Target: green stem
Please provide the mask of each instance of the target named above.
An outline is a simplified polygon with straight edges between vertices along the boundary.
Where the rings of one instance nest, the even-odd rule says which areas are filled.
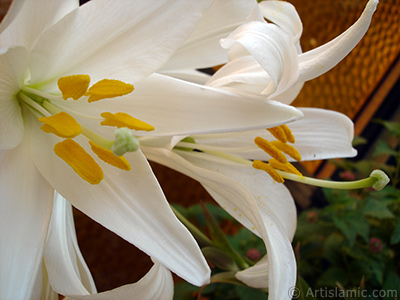
[[[200,245],[201,247],[210,246],[214,246],[214,243],[205,235],[195,226],[188,220],[177,210],[171,205],[170,207],[176,216],[187,228],[193,235]]]

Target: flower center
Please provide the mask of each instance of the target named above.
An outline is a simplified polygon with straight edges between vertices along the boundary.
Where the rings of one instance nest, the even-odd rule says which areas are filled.
[[[114,140],[107,139],[82,125],[76,118],[94,118],[74,110],[61,103],[70,98],[81,101],[86,99],[90,103],[104,99],[112,98],[129,94],[134,90],[133,85],[122,82],[118,80],[104,79],[89,87],[91,78],[87,75],[71,75],[58,79],[58,85],[61,95],[50,94],[25,86],[21,90],[17,96],[20,103],[36,116],[39,122],[43,123],[40,129],[47,133],[53,134],[63,140],[54,146],[54,152],[69,165],[78,175],[91,184],[98,184],[103,180],[104,176],[102,169],[91,155],[78,143],[73,139],[81,135],[87,138],[93,153],[106,163],[123,170],[130,170],[130,163],[122,156],[127,152],[136,151],[139,147],[139,140],[133,135],[132,130],[153,131],[154,127],[123,112],[114,113],[108,112],[101,113],[99,117],[100,125],[117,127]]]

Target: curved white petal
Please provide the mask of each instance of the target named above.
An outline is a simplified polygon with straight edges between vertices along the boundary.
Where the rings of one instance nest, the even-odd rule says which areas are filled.
[[[154,265],[145,276],[136,283],[128,285],[125,285],[115,289],[97,294],[84,296],[74,295],[67,295],[66,300],[72,299],[77,300],[110,300],[108,299],[119,300],[133,299],[148,300],[172,300],[174,291],[173,280],[172,276],[169,270],[164,267],[153,259]]]
[[[162,66],[179,46],[189,35],[200,18],[202,13],[210,4],[210,0],[200,1],[188,1],[184,0],[172,1],[165,0],[149,1],[143,1],[121,0],[117,2],[111,2],[107,0],[96,0],[87,3],[65,17],[59,22],[43,33],[33,49],[31,66],[32,78],[32,84],[42,83],[48,80],[56,80],[63,75],[74,74],[89,74],[94,82],[106,78],[113,78],[130,82],[134,82],[154,72]]]
[[[258,101],[239,96],[225,91],[186,82],[158,74],[154,74],[135,84],[135,89],[130,95],[117,99],[103,100],[88,104],[84,101],[69,102],[62,104],[97,117],[104,111],[119,112],[125,112],[154,126],[155,130],[148,133],[134,132],[138,135],[150,135],[154,136],[167,135],[182,135],[219,132],[239,131],[270,127],[293,121],[302,117],[302,113],[293,107],[284,105],[274,101]],[[104,131],[110,130],[115,131],[110,127],[103,127]],[[96,121],[97,128],[100,121]]]
[[[259,3],[259,7],[264,17],[277,25],[281,28],[286,32],[292,36],[297,47],[301,46],[300,45],[300,36],[301,38],[303,28],[301,20],[295,8],[291,3],[283,1],[263,1]]]
[[[311,160],[326,159],[344,157],[353,157],[357,154],[356,150],[352,147],[352,142],[354,134],[353,125],[352,121],[346,116],[340,113],[334,111],[314,108],[299,108],[304,114],[304,118],[288,125],[295,137],[296,141],[293,145],[300,153],[303,160]],[[275,139],[267,130],[257,130],[250,132],[226,135],[226,138],[222,135],[215,136],[209,135],[194,137],[200,144],[212,145],[226,148],[225,151],[250,159],[268,160],[270,156],[255,145],[254,138],[260,136],[270,141]],[[288,157],[289,162],[294,160]]]
[[[219,69],[206,83],[207,86],[223,89],[237,94],[254,98],[262,99],[266,98],[262,94],[266,87],[273,84],[271,77],[268,74],[252,56],[248,55],[239,57],[231,61]]]
[[[157,260],[165,266],[192,284],[201,285],[208,282],[210,271],[196,242],[189,232],[177,219],[169,206],[147,161],[141,152],[128,153],[126,157],[133,168],[128,172],[118,169],[103,162],[99,162],[104,172],[104,179],[99,185],[91,185],[82,179],[61,159],[54,154],[53,148],[58,139],[41,131],[38,126],[34,126],[35,132],[34,146],[35,162],[40,172],[58,192],[77,208],[110,230],[114,232]],[[88,142],[83,138],[75,139],[90,153],[95,156],[88,148]]]
[[[229,48],[229,54],[230,60],[245,55],[243,48],[254,57],[261,66],[268,74],[272,78],[273,85],[269,86],[265,86],[265,90],[263,94],[269,95],[275,92],[278,93],[290,86],[296,81],[298,74],[298,70],[297,51],[292,38],[284,31],[274,24],[270,24],[263,22],[250,22],[243,25],[236,30],[227,38],[221,41],[221,45],[225,48]]]
[[[359,42],[366,32],[370,24],[372,16],[376,9],[379,0],[370,0],[367,4],[360,18],[348,29],[340,35],[331,41],[317,48],[299,55],[299,75],[298,82],[310,80],[328,71],[343,59]]]
[[[44,0],[25,0],[23,1],[13,1],[9,14],[10,14],[9,21],[7,16],[7,26],[0,36],[0,46],[23,46],[30,50],[42,32],[58,21],[74,9],[79,7],[79,0],[54,0],[50,1]]]
[[[55,192],[54,199],[53,210],[49,226],[48,235],[44,252],[44,257],[49,278],[51,285],[58,293],[63,295],[70,294],[91,294],[96,293],[96,290],[93,279],[83,258],[77,243],[71,205],[61,196]]]
[[[294,286],[296,278],[296,264],[288,233],[279,219],[281,211],[276,216],[273,209],[263,208],[262,209],[250,191],[253,188],[246,182],[243,184],[231,177],[249,170],[235,170],[232,175],[232,170],[224,167],[221,170],[219,165],[212,166],[211,169],[202,167],[208,162],[200,162],[201,167],[197,166],[198,159],[194,165],[180,156],[166,149],[144,148],[147,157],[152,160],[174,169],[199,181],[211,194],[218,203],[229,212],[234,212],[234,216],[246,226],[251,226],[250,229],[254,232],[258,232],[263,239],[266,245],[269,258],[269,275],[270,273],[269,295],[270,299],[289,299],[287,291],[290,287]],[[278,185],[277,189],[285,189],[282,185]],[[260,179],[264,175],[260,172]],[[260,199],[261,203],[265,199]]]
[[[211,76],[207,74],[200,71],[187,69],[180,69],[178,70],[161,70],[157,73],[159,73],[179,79],[191,82],[198,84],[204,84],[208,81]]]
[[[42,254],[52,207],[53,190],[36,169],[31,156],[29,139],[25,138],[21,144],[15,149],[0,152],[0,245],[0,299],[32,299],[39,270],[42,259]]]
[[[162,68],[161,73],[166,74],[164,71],[187,69],[194,69],[207,68],[228,62],[227,51],[221,47],[219,43],[220,39],[225,38],[235,29],[247,21],[253,9],[257,6],[256,1],[252,0],[232,0],[228,1],[222,0],[215,0],[208,10],[204,12],[203,16],[189,37],[177,50],[167,63]]]
[[[302,88],[303,88],[304,82],[298,82],[291,87],[284,91],[278,94],[275,94],[273,98],[276,101],[278,101],[284,104],[290,105],[295,99],[299,94]]]
[[[290,193],[284,185],[278,184],[272,180],[270,176],[261,171],[257,171],[250,166],[245,167],[238,165],[226,165],[213,161],[202,159],[203,153],[198,153],[184,152],[180,152],[181,156],[197,166],[228,176],[242,185],[250,192],[257,203],[258,208],[264,220],[268,214],[276,215],[286,232],[288,239],[292,240],[296,229],[296,224],[297,220],[296,209],[293,199]],[[230,214],[240,221],[244,218],[242,212],[238,212],[235,208],[227,203],[225,203],[226,209]],[[246,225],[251,230],[252,226]]]
[[[0,150],[10,149],[18,145],[23,138],[24,132],[24,127],[21,108],[16,98],[16,95],[22,86],[25,75],[26,76],[28,60],[28,52],[24,47],[6,48],[4,53],[0,51]]]
[[[264,257],[253,266],[247,269],[240,271],[236,273],[235,277],[246,284],[247,285],[251,287],[258,288],[267,288],[269,280],[268,275],[268,255],[265,255]]]

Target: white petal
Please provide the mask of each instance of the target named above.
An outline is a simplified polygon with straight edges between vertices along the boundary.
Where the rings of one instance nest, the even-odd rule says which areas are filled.
[[[269,95],[274,92],[278,93],[295,83],[298,73],[297,51],[292,38],[284,31],[274,24],[270,24],[263,22],[250,22],[236,29],[228,38],[221,41],[221,45],[225,48],[230,48],[229,53],[230,60],[245,55],[243,48],[254,57],[271,78],[274,84],[274,87],[269,87],[265,93]]]
[[[8,26],[0,35],[0,45],[5,46],[23,46],[30,49],[43,31],[54,24],[71,11],[79,6],[79,0],[54,0],[50,1],[44,0],[25,0],[23,1],[13,1],[9,14],[11,22],[7,20]]]
[[[366,32],[370,24],[372,16],[376,8],[379,1],[377,0],[370,0],[367,4],[362,14],[356,23],[355,23],[348,29],[340,35],[331,41],[319,47],[305,53],[299,55],[299,71],[300,73],[298,82],[310,80],[328,71],[341,61],[359,42]]]
[[[256,6],[256,1],[240,0],[232,0],[228,1],[222,0],[215,0],[208,10],[206,10],[203,16],[188,39],[182,44],[162,69],[161,73],[165,74],[164,71],[186,69],[194,69],[207,68],[225,63],[228,59],[226,51],[219,44],[220,39],[225,38],[235,29],[244,23],[249,17],[252,11]]]
[[[189,35],[200,18],[202,12],[210,5],[210,0],[202,1],[188,1],[184,0],[172,1],[163,0],[151,1],[143,1],[121,0],[117,3],[106,0],[96,0],[87,3],[63,19],[44,33],[35,46],[32,53],[33,58],[31,66],[32,76],[32,84],[39,83],[49,80],[55,80],[63,75],[74,74],[89,74],[94,82],[107,77],[130,82],[134,82],[155,71],[162,66],[179,46]]]
[[[18,145],[22,140],[24,133],[24,126],[22,116],[21,108],[16,98],[16,95],[22,86],[25,75],[26,76],[28,60],[28,53],[26,49],[21,47],[5,49],[5,52],[0,53],[0,134],[0,149],[10,149]]]
[[[57,193],[55,193],[53,210],[44,254],[48,275],[52,286],[58,293],[63,295],[70,294],[89,294],[96,293],[95,285],[87,266],[78,247],[76,237],[72,213],[72,207],[68,202]]]
[[[0,152],[0,181],[1,185],[0,192],[0,290],[0,299],[31,299],[42,258],[42,254],[51,212],[53,190],[38,172],[31,157],[29,141],[27,137],[17,148]]]
[[[35,125],[35,162],[43,175],[58,192],[77,208],[110,230],[114,232],[154,258],[181,277],[195,285],[202,285],[208,282],[210,271],[196,242],[189,232],[176,218],[168,204],[148,163],[141,152],[128,153],[126,157],[132,166],[132,170],[128,172],[115,168],[103,162],[99,162],[104,172],[104,179],[99,185],[91,185],[82,179],[62,160],[53,153],[53,146],[59,140],[48,134],[44,133]],[[82,138],[75,139],[90,153],[87,141]]]
[[[240,271],[236,273],[235,277],[246,284],[247,285],[256,288],[267,288],[269,279],[268,276],[268,255],[265,255],[264,257],[253,266],[247,269]]]
[[[295,8],[291,3],[282,1],[263,1],[259,3],[260,9],[264,17],[277,25],[292,36],[295,44],[299,46],[299,41],[302,34],[303,29],[301,20]]]
[[[304,113],[304,118],[289,124],[288,125],[295,137],[296,141],[293,145],[300,153],[303,160],[310,160],[327,159],[343,157],[353,157],[357,154],[356,150],[352,147],[352,142],[354,134],[352,121],[346,116],[337,112],[328,110],[312,108],[303,108],[299,109]],[[270,156],[255,145],[254,138],[260,136],[270,141],[275,139],[267,130],[256,130],[251,132],[226,135],[216,135],[218,136],[208,135],[193,137],[201,144],[211,145],[228,148],[225,151],[250,159],[268,160]],[[294,160],[288,157],[289,162]]]
[[[231,61],[218,70],[206,83],[207,86],[219,88],[241,95],[261,99],[265,99],[267,96],[262,94],[266,87],[275,85],[269,75],[252,56],[248,55],[239,57]]]
[[[279,215],[275,215],[272,209],[267,213],[262,213],[259,206],[250,191],[243,185],[239,182],[218,172],[210,171],[201,167],[197,167],[176,154],[168,150],[145,148],[145,153],[148,158],[185,174],[197,180],[204,185],[214,198],[221,206],[229,211],[234,211],[238,213],[238,220],[247,226],[245,218],[254,226],[250,229],[254,232],[258,231],[266,244],[267,250],[269,257],[269,275],[270,273],[269,295],[270,299],[289,299],[287,290],[295,285],[296,275],[296,264],[291,244],[286,232],[279,219]],[[228,209],[228,206],[233,209]],[[284,188],[280,186],[277,188]]]
[[[81,103],[63,104],[76,107],[79,105],[79,111],[99,116],[100,112],[108,111],[115,112],[125,112],[154,126],[155,130],[149,133],[134,132],[138,135],[181,135],[219,132],[240,131],[273,126],[292,121],[302,117],[302,113],[293,107],[284,105],[278,102],[270,101],[256,101],[220,90],[186,82],[158,74],[154,74],[135,84],[135,89],[130,95],[114,100],[103,100],[89,104]]]
[[[271,214],[276,215],[286,232],[288,239],[292,241],[296,228],[297,216],[294,201],[290,193],[284,185],[276,183],[269,175],[262,171],[258,171],[250,166],[230,165],[225,165],[221,163],[209,161],[202,158],[203,154],[199,153],[181,151],[180,155],[195,165],[214,172],[229,177],[231,181],[235,180],[239,184],[243,186],[249,191],[256,202],[261,215],[264,220],[266,216]],[[242,212],[237,210],[234,206],[221,199],[224,203],[222,206],[233,216],[241,222],[246,218]],[[253,225],[249,226],[249,221],[244,221],[249,229],[253,231]]]
[[[174,291],[173,280],[171,273],[159,263],[153,260],[154,261],[154,265],[144,277],[136,283],[122,286],[112,290],[88,296],[68,295],[67,296],[66,300],[72,299],[77,300],[110,300],[108,299],[119,300],[133,299],[148,300],[172,300]]]
[[[184,69],[174,70],[169,70],[171,69],[165,70],[164,69],[157,72],[159,73],[179,79],[199,84],[205,84],[209,79],[211,75],[206,74],[206,73],[195,70]]]

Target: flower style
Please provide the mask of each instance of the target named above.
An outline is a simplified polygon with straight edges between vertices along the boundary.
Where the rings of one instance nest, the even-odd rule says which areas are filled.
[[[189,83],[153,73],[163,65],[190,33],[211,1],[161,1],[147,2],[122,0],[115,6],[104,0],[94,0],[80,7],[76,0],[57,0],[49,2],[42,0],[18,0],[13,2],[8,13],[0,26],[0,92],[2,104],[0,110],[0,202],[1,208],[0,239],[3,246],[0,253],[0,299],[30,298],[40,293],[39,271],[55,190],[77,208],[153,257],[158,262],[193,284],[200,285],[208,281],[210,271],[194,239],[173,214],[145,158],[137,144],[139,135],[182,135],[235,130],[253,129],[282,124],[301,117],[301,111],[274,101],[254,103],[231,93]],[[53,286],[58,286],[63,277],[50,278]],[[67,287],[63,294],[69,294]]]

